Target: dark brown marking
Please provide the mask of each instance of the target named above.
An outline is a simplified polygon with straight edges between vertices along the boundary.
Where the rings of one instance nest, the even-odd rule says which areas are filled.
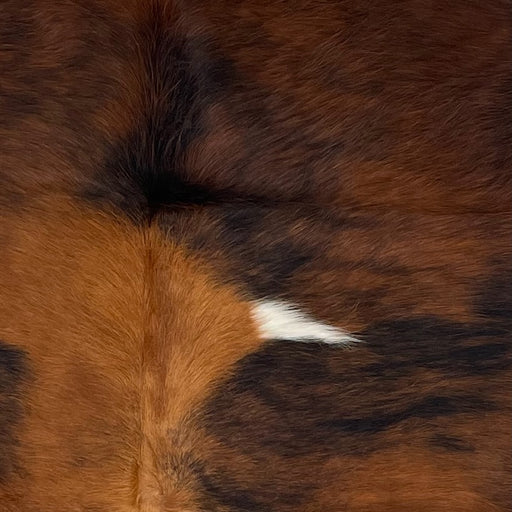
[[[431,439],[431,444],[433,445],[449,451],[457,451],[470,452],[474,451],[474,447],[473,447],[462,439],[452,436],[445,435],[441,434],[435,434]]]
[[[22,387],[28,376],[28,367],[26,355],[23,350],[0,341],[0,483],[6,481],[16,469],[18,465],[16,458],[16,449],[19,443],[18,430],[21,426],[24,410],[22,403]]]
[[[185,156],[192,142],[202,134],[204,112],[230,84],[233,72],[232,65],[228,59],[218,56],[209,39],[184,37],[169,25],[164,11],[160,12],[155,4],[154,10],[149,8],[134,41],[141,49],[141,61],[142,100],[134,125],[126,136],[113,144],[94,182],[83,193],[82,197],[99,201],[118,208],[129,217],[139,222],[144,222],[163,207],[184,204],[194,205],[217,201],[216,193],[203,184],[186,181]]]

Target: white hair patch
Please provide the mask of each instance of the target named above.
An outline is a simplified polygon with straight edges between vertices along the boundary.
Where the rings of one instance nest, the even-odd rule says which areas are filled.
[[[256,301],[252,303],[252,315],[263,339],[272,340],[286,340],[304,342],[320,342],[328,344],[345,345],[358,341],[341,329],[319,322],[293,305],[284,301]]]

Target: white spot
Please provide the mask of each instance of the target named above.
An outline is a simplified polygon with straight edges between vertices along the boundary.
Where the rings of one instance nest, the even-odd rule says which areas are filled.
[[[309,315],[301,311],[296,307],[286,302],[280,301],[254,301],[252,311],[253,317],[262,337],[269,340],[276,339],[305,342],[321,342],[329,344],[349,344],[358,340],[349,335],[341,329],[317,321]]]

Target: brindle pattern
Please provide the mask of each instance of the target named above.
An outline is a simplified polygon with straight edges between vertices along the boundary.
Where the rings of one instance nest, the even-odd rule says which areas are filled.
[[[505,463],[498,451],[484,464],[489,448],[487,438],[490,421],[510,423],[511,396],[501,385],[512,366],[510,346],[511,317],[503,318],[504,306],[512,301],[512,293],[502,297],[492,288],[485,287],[481,295],[487,306],[502,313],[483,315],[475,325],[444,321],[436,317],[416,317],[372,324],[360,334],[365,343],[363,347],[345,353],[325,346],[299,346],[292,342],[270,346],[242,360],[236,376],[220,387],[204,412],[208,430],[214,432],[220,444],[199,479],[213,502],[226,505],[229,510],[287,510],[306,509],[313,489],[322,489],[322,476],[335,459],[342,463],[338,493],[346,490],[342,483],[353,467],[370,456],[409,445],[464,468],[470,461],[481,465],[476,472],[490,485],[489,495],[497,485],[503,493],[495,502],[506,508],[506,480],[497,478]],[[236,466],[238,452],[243,453],[250,471],[234,476],[231,468]],[[387,503],[392,497],[382,493],[373,510],[388,510]],[[384,484],[387,475],[381,475],[372,482],[377,490]],[[392,469],[382,464],[384,472]],[[409,471],[405,463],[401,470]],[[428,489],[435,495],[437,489]]]
[[[509,1],[303,1],[292,4],[275,0],[224,1],[116,0],[4,0],[0,8],[0,115],[2,287],[0,327],[0,511],[216,511],[220,512],[507,511],[512,500],[512,376],[510,348],[512,288],[511,146],[512,130],[511,6]],[[362,342],[349,350],[291,341],[262,344],[251,329],[246,299],[288,299],[321,320],[355,332]]]

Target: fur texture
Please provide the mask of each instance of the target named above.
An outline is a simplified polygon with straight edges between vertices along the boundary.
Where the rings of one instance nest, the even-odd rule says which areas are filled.
[[[256,324],[261,337],[266,340],[290,340],[308,342],[316,342],[339,345],[345,345],[357,340],[341,330],[317,321],[294,306],[282,301],[257,301],[252,304],[252,316]]]
[[[511,9],[510,1],[268,0],[3,0],[0,4],[0,204],[0,512],[507,512],[512,501],[512,379],[510,334],[512,330]]]

